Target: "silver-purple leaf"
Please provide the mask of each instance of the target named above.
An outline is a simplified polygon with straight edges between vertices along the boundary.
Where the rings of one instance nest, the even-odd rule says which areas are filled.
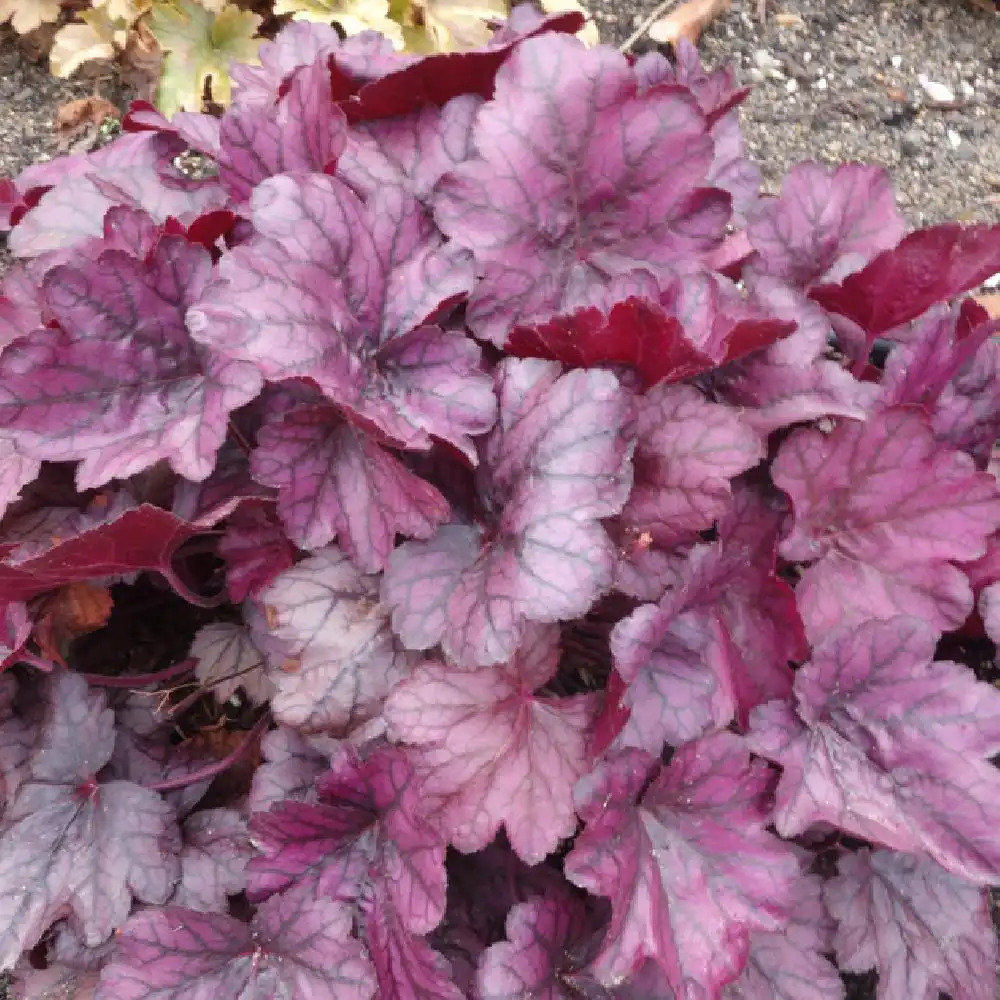
[[[311,885],[299,886],[263,902],[248,926],[225,914],[208,913],[172,906],[139,912],[122,928],[113,960],[103,971],[94,1000],[273,1000],[282,997],[316,1000],[369,1000],[375,992],[374,975],[360,943],[351,936],[351,915],[345,905],[317,894]]]
[[[256,480],[278,489],[278,511],[292,541],[304,550],[316,550],[336,540],[358,568],[369,573],[383,569],[398,535],[427,539],[452,512],[446,500],[435,487],[409,470],[400,460],[365,431],[342,419],[332,406],[299,407],[261,429],[251,461]]]
[[[824,885],[824,899],[837,924],[833,942],[840,968],[851,973],[878,969],[877,1000],[936,1000],[942,992],[972,1000],[994,1000],[996,993],[997,940],[991,917],[987,890],[955,877],[930,860],[899,853],[865,848],[854,854],[844,854],[838,861],[839,873]]]
[[[85,681],[74,674],[61,673],[53,677],[44,724],[30,763],[30,772],[5,811],[0,829],[0,968],[12,969],[22,951],[31,948],[57,918],[70,911],[87,946],[100,945],[127,918],[134,897],[148,903],[164,903],[173,890],[179,871],[179,837],[173,811],[159,795],[129,781],[98,781],[95,776],[111,758],[115,736],[114,718],[101,694],[89,692]]]
[[[635,77],[624,56],[606,47],[587,49],[577,38],[551,35],[522,42],[496,75],[494,98],[479,111],[472,137],[478,156],[467,160],[443,179],[434,200],[437,223],[456,243],[473,251],[481,277],[469,302],[468,321],[477,335],[501,347],[514,323],[540,321],[593,304],[593,297],[612,278],[638,268],[665,271],[680,257],[706,249],[720,239],[731,210],[729,194],[705,188],[714,152],[706,120],[692,96],[675,88],[653,89],[639,95]]]
[[[597,709],[597,698],[589,694],[557,699],[534,694],[554,677],[560,654],[558,627],[534,625],[527,629],[512,662],[473,673],[433,663],[423,664],[390,692],[384,711],[390,738],[405,744],[416,769],[434,819],[457,848],[467,853],[485,848],[502,825],[515,852],[528,864],[538,864],[575,830],[577,821],[572,799],[573,787],[588,767],[587,734]]]
[[[196,812],[188,817],[182,827],[183,845],[180,855],[180,879],[169,904],[206,912],[228,913],[228,896],[239,894],[246,886],[246,864],[254,854],[249,839],[246,821],[235,809],[219,807]]]
[[[345,732],[377,716],[387,693],[408,671],[412,657],[400,645],[389,628],[389,610],[378,601],[378,578],[361,574],[338,547],[322,549],[278,576],[258,597],[262,613],[252,618],[253,638],[268,660],[268,675],[276,690],[271,705],[276,719],[301,731]]]
[[[507,359],[498,366],[497,377],[501,407],[498,425],[482,446],[486,467],[480,482],[481,524],[454,523],[443,526],[429,542],[406,542],[393,552],[383,580],[382,598],[392,610],[392,626],[409,649],[428,649],[440,643],[447,657],[464,667],[509,661],[518,645],[525,621],[553,622],[582,615],[613,579],[614,548],[599,520],[619,512],[627,496],[632,481],[631,399],[612,374],[604,371],[573,371],[561,376],[559,364],[534,360]]]
[[[241,689],[254,704],[265,704],[274,693],[273,685],[265,673],[262,653],[254,645],[251,635],[245,626],[227,622],[210,622],[199,629],[192,641],[188,655],[198,660],[194,673],[204,686],[211,690],[216,701],[221,704],[229,700]]]

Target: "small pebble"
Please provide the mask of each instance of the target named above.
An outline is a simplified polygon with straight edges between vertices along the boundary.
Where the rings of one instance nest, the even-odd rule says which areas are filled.
[[[924,143],[924,137],[922,133],[912,130],[907,132],[901,137],[900,144],[900,150],[903,155],[910,156],[915,156],[922,150]]]
[[[951,147],[956,150],[962,145],[962,138],[960,134],[950,128],[946,133],[948,141]]]
[[[786,91],[790,94],[794,94],[798,89],[798,82],[794,79],[789,79],[785,86]]]
[[[925,74],[918,75],[918,81],[930,100],[936,103],[943,104],[949,104],[955,102],[955,94],[949,87],[944,84],[937,81],[930,80]]]
[[[903,61],[902,56],[898,55],[893,55],[890,60],[892,66],[898,70],[901,66]]]
[[[968,82],[963,80],[960,85],[964,98],[971,100],[975,95],[975,90]]]
[[[827,89],[828,85],[827,80],[821,77],[814,84],[814,89],[823,91]]]

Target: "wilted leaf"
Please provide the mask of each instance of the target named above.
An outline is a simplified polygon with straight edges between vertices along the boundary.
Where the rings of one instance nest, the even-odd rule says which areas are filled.
[[[62,78],[70,77],[84,62],[102,59],[111,59],[115,56],[114,33],[99,31],[90,21],[86,23],[73,23],[65,25],[55,34],[49,57],[50,70],[54,76]]]
[[[731,6],[731,0],[688,0],[665,17],[655,21],[648,31],[650,38],[661,44],[675,44],[682,38],[696,45],[703,30],[717,17],[727,12]]]
[[[388,0],[275,0],[273,11],[275,15],[292,14],[294,20],[304,20],[327,24],[336,22],[348,36],[368,30],[378,31],[391,40],[396,49],[404,46],[403,31],[399,24],[389,18],[390,6]]]
[[[257,15],[228,4],[218,13],[211,12],[192,0],[154,0],[148,27],[165,53],[157,104],[162,113],[169,118],[178,110],[201,111],[205,83],[211,80],[212,100],[227,105],[232,97],[228,68],[230,61],[258,63],[256,32],[262,19]]]
[[[68,101],[58,109],[54,125],[61,131],[75,134],[90,125],[100,125],[106,117],[118,115],[118,110],[115,105],[101,97],[94,96]]]
[[[60,13],[60,0],[11,0],[0,0],[0,25],[9,21],[14,30],[22,36],[39,28],[42,24],[56,21]]]
[[[108,588],[83,581],[69,583],[46,600],[37,620],[34,636],[42,655],[48,659],[58,662],[63,658],[63,650],[69,642],[78,637],[93,632],[106,624],[113,607],[113,600]]]

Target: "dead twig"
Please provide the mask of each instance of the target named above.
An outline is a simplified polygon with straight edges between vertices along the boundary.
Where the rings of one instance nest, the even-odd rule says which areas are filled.
[[[649,29],[652,25],[677,4],[678,0],[662,0],[652,12],[648,15],[628,38],[618,47],[622,53],[628,53],[632,47]]]

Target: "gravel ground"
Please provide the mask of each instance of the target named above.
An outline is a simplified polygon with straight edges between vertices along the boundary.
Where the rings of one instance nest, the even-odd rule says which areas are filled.
[[[970,0],[767,0],[765,19],[759,20],[759,0],[734,0],[731,10],[708,27],[699,46],[708,65],[734,63],[742,80],[756,84],[741,113],[750,154],[760,162],[767,189],[777,192],[783,174],[798,161],[817,158],[831,164],[850,160],[883,164],[893,176],[901,208],[913,226],[952,220],[1000,222],[1000,17],[977,9]],[[124,106],[127,98],[111,77],[69,82],[52,79],[43,66],[31,63],[9,29],[0,29],[0,175],[14,175],[26,165],[54,154],[57,145],[52,123],[58,108],[69,99],[97,94]],[[656,0],[582,0],[590,5],[606,42],[620,44],[656,5]],[[932,100],[920,79],[947,86],[955,100],[941,107]],[[850,1000],[865,1000],[875,995],[872,976],[851,982]],[[8,999],[0,980],[0,1000]]]

